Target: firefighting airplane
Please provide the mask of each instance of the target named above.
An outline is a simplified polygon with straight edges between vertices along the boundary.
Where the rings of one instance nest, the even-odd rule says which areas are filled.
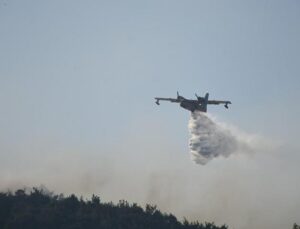
[[[195,95],[197,99],[198,100],[187,99],[182,96],[181,97],[177,91],[177,98],[167,98],[155,97],[155,103],[158,105],[160,105],[160,101],[168,101],[176,103],[179,103],[181,107],[188,110],[192,112],[196,111],[207,112],[207,105],[215,105],[224,104],[224,106],[227,110],[228,108],[228,104],[231,104],[231,101],[210,100],[208,100],[209,94],[210,93],[206,93],[204,97],[201,97],[196,94]]]

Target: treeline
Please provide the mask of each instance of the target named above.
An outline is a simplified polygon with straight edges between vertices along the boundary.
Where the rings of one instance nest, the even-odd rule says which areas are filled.
[[[65,197],[62,195],[55,195],[42,189],[33,188],[31,191],[19,190],[15,192],[0,192],[0,228],[3,229],[227,229],[227,225],[217,226],[212,223],[189,222],[186,220],[180,223],[174,215],[160,212],[155,206],[147,205],[144,209],[136,204],[130,204],[126,201],[122,200],[118,204],[108,203],[102,203],[99,197],[94,195],[90,200],[84,200],[73,195]]]

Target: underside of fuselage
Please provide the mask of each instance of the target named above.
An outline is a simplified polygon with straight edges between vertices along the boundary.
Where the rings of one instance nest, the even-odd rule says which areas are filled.
[[[207,112],[207,105],[205,104],[199,104],[192,101],[185,100],[181,102],[180,101],[180,106],[183,108],[192,112],[196,111]]]

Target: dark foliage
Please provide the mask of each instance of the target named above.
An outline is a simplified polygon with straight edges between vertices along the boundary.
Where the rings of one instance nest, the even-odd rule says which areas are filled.
[[[145,210],[136,204],[130,204],[126,201],[120,200],[118,204],[108,203],[101,203],[100,197],[92,195],[91,200],[84,201],[82,198],[78,199],[74,194],[67,197],[60,195],[54,195],[43,190],[34,188],[30,193],[26,193],[25,190],[17,190],[14,194],[9,192],[4,193],[0,193],[0,228],[3,229],[91,229],[168,229],[227,229],[227,226],[224,225],[220,227],[216,226],[212,223],[207,223],[203,224],[196,222],[189,222],[186,220],[180,222],[171,214],[165,214],[160,212],[155,206],[147,205]]]

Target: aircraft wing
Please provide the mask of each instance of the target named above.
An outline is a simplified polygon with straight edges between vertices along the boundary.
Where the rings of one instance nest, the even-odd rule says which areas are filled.
[[[159,101],[162,101],[160,100],[165,101],[175,102],[179,103],[181,101],[179,99],[169,98],[167,98],[155,97],[155,101],[156,99],[155,103],[158,105],[160,105]]]
[[[224,101],[214,100],[210,100],[206,103],[209,104],[215,104],[216,105],[221,104],[225,104],[224,106],[227,110],[228,108],[228,104],[231,104],[231,101]]]
[[[156,102],[157,101],[161,101],[159,100],[164,101],[177,102],[181,102],[177,99],[171,98],[165,98],[155,97]]]
[[[229,101],[213,100],[208,100],[207,104],[216,104],[214,105],[223,104],[231,104],[231,102]]]

